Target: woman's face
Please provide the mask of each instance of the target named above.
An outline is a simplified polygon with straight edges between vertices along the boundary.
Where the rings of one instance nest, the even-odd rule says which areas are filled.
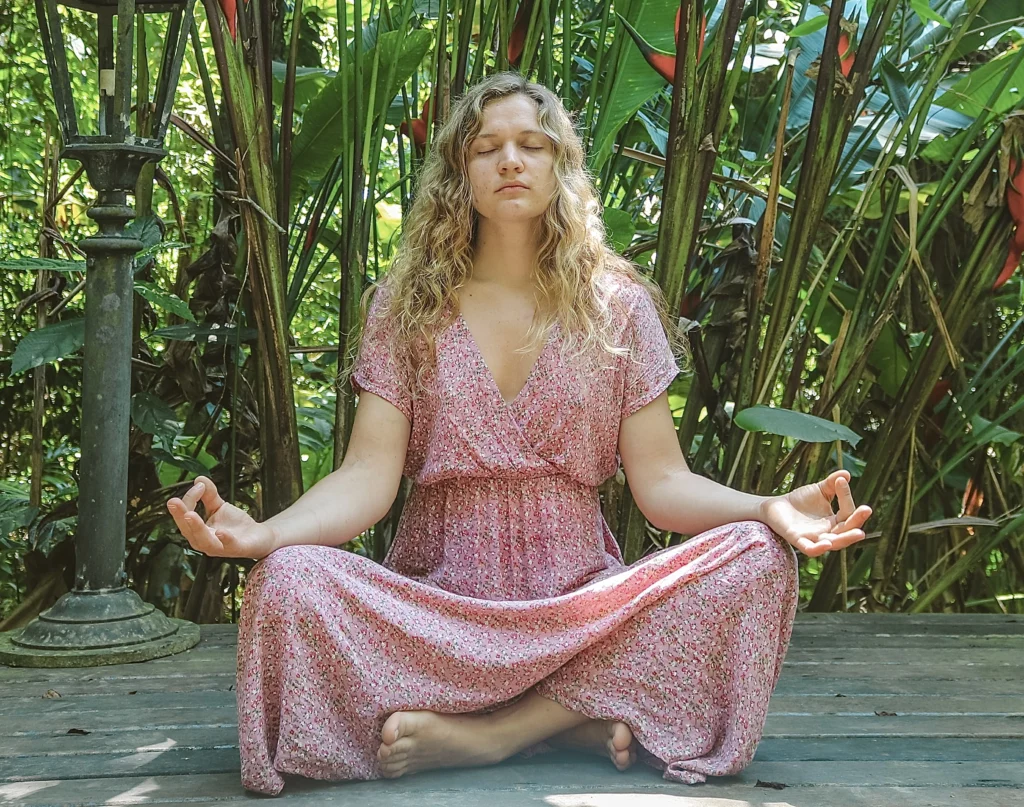
[[[496,221],[510,221],[536,218],[544,213],[555,194],[556,186],[553,169],[554,144],[538,124],[536,102],[524,95],[516,94],[488,102],[483,111],[483,120],[480,132],[469,145],[467,162],[475,209],[482,217]],[[502,189],[511,183],[525,186]]]

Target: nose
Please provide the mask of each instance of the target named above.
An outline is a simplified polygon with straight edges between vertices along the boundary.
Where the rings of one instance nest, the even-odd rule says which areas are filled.
[[[523,166],[522,156],[518,147],[514,144],[508,144],[502,147],[498,166],[500,171],[503,172],[508,168],[514,168],[518,171],[521,171]]]

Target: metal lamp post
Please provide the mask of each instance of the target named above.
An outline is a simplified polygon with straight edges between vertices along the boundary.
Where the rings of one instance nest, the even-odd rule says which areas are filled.
[[[74,587],[27,627],[0,635],[0,664],[33,667],[76,667],[142,661],[184,651],[199,642],[199,625],[168,617],[125,586],[126,504],[127,493],[134,256],[144,246],[139,240],[124,235],[125,224],[136,215],[125,197],[134,191],[142,166],[166,156],[163,146],[185,47],[192,23],[193,0],[140,1],[130,0],[71,0],[62,4],[96,15],[99,85],[97,134],[80,134],[65,50],[63,24],[56,0],[35,0],[64,147],[61,155],[81,162],[98,199],[87,215],[98,223],[99,233],[79,243],[87,257],[82,422],[78,529],[75,537],[76,571]],[[152,137],[135,136],[131,130],[135,13],[167,13],[168,25],[155,93]]]

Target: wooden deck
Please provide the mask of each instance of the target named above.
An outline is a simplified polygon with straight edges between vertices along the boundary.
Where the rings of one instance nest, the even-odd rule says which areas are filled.
[[[279,800],[296,805],[495,807],[812,807],[903,806],[998,807],[1024,804],[1024,616],[800,615],[756,759],[742,774],[695,787],[666,782],[656,770],[640,763],[622,774],[596,756],[560,752],[485,768],[437,771],[375,782],[318,782],[290,776]],[[236,626],[203,626],[201,643],[186,654],[138,664],[70,670],[0,668],[0,805],[223,804],[266,799],[240,788],[234,684]]]

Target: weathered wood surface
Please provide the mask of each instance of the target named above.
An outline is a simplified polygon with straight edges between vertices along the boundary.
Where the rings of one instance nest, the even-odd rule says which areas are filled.
[[[560,752],[479,769],[436,771],[399,779],[368,782],[318,782],[291,776],[279,801],[291,804],[421,805],[425,807],[521,807],[861,807],[917,806],[1024,807],[1024,616],[801,614],[754,762],[738,776],[714,778],[706,785],[692,787],[666,782],[656,770],[641,764],[622,774],[597,756]],[[74,670],[0,668],[0,805],[221,805],[260,799],[240,786],[234,685],[236,625],[202,626],[203,641],[185,654],[143,663]]]

